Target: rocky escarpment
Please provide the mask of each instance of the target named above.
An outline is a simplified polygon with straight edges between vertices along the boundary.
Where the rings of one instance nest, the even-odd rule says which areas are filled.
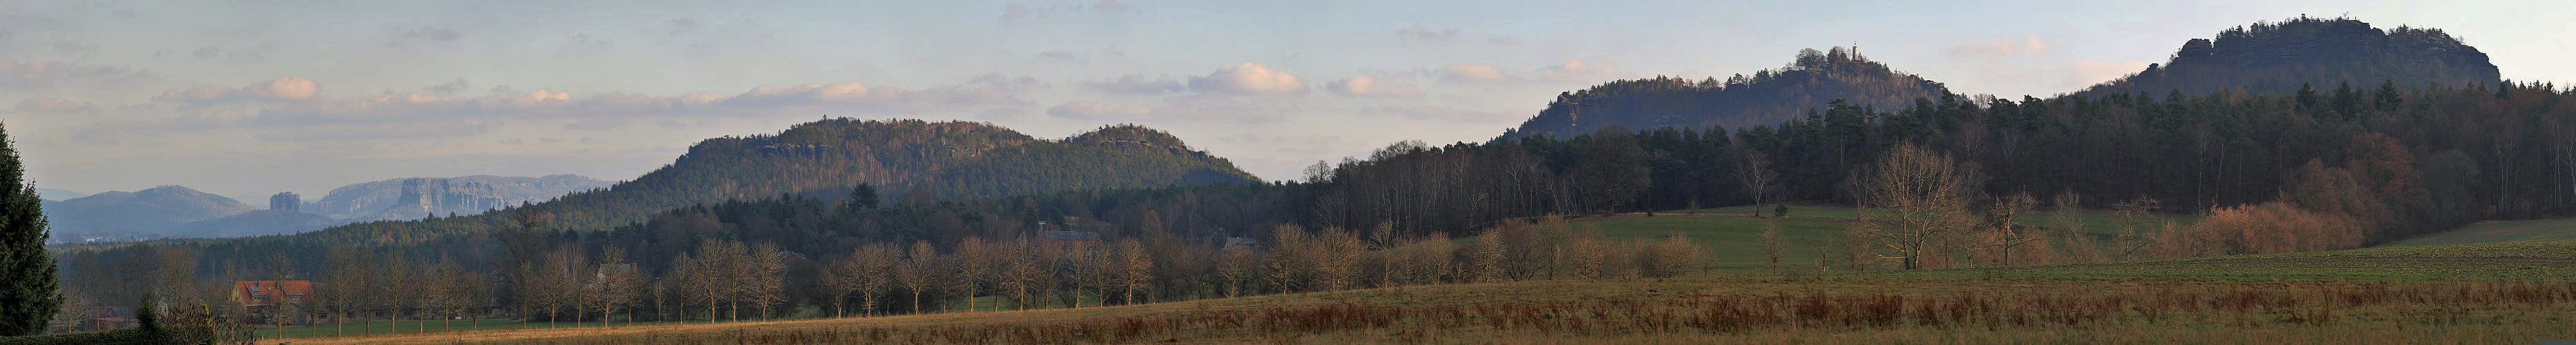
[[[605,187],[611,183],[575,175],[554,175],[543,177],[470,176],[445,178],[403,178],[355,184],[335,189],[329,194],[307,206],[306,211],[333,217],[361,221],[418,219],[433,215],[470,215],[514,205],[544,201],[573,192]]]

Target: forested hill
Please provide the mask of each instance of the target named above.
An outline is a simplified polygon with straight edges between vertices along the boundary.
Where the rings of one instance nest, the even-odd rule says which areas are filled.
[[[1853,49],[1835,47],[1823,52],[1804,48],[1787,67],[1759,71],[1750,76],[1737,74],[1722,81],[1714,77],[1696,81],[1671,77],[1613,81],[1583,90],[1562,93],[1537,115],[1503,135],[1503,139],[1540,135],[1566,138],[1615,125],[1633,130],[1672,126],[1695,128],[1722,126],[1733,128],[1780,123],[1822,106],[1831,100],[1842,99],[1857,105],[1890,109],[1905,105],[1918,98],[1939,98],[1950,93],[1943,84],[1894,70],[1882,63],[1870,60]]]
[[[602,189],[572,193],[548,202],[516,207],[514,211],[534,211],[552,214],[551,227],[575,230],[599,230],[644,220],[654,212],[727,200],[794,195],[840,198],[857,184],[872,184],[891,200],[944,200],[1096,189],[1137,188],[1258,182],[1224,159],[1193,150],[1165,132],[1137,126],[1111,126],[1063,140],[1043,140],[987,123],[831,119],[797,125],[777,134],[706,139],[671,163],[637,178]],[[476,231],[503,225],[510,211],[483,215],[353,224],[318,232],[319,240],[336,243],[364,242],[397,243],[450,233]]]
[[[205,236],[181,231],[181,224],[230,216],[252,211],[257,208],[229,198],[180,186],[160,186],[135,192],[112,191],[67,200],[42,202],[43,212],[50,222],[53,235],[57,239],[84,236],[141,236],[155,238]]]
[[[2193,39],[2186,42],[2166,63],[2151,65],[2139,73],[2088,88],[2079,93],[2093,98],[2114,94],[2148,93],[2161,96],[2178,91],[2184,95],[2201,95],[2241,88],[2248,92],[2285,94],[2296,92],[2304,86],[2325,90],[2347,82],[2361,89],[2391,82],[2399,89],[2415,89],[2430,85],[2446,87],[2485,86],[2497,84],[2501,76],[2487,55],[2440,30],[2402,26],[2383,31],[2357,19],[2300,17],[2277,23],[2257,23],[2220,32],[2215,39]]]

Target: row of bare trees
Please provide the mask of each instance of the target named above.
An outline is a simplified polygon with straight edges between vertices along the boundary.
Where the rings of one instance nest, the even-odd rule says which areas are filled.
[[[1509,221],[1481,232],[1464,245],[1440,233],[1406,236],[1383,224],[1365,234],[1340,228],[1307,229],[1290,226],[1277,226],[1266,251],[1234,246],[1223,250],[1213,274],[1219,294],[1230,297],[1252,292],[1307,292],[1449,283],[1479,283],[1524,280],[1625,278],[1630,277],[1661,278],[1694,274],[1706,270],[1706,249],[1677,233],[1661,241],[1621,241],[1608,238],[1596,227],[1577,228],[1560,217],[1547,217],[1532,221]]]
[[[923,296],[962,296],[970,310],[1014,308],[1079,307],[1087,299],[1101,304],[1142,303],[1150,299],[1157,279],[1155,262],[1143,243],[1131,238],[1110,244],[1089,240],[1052,241],[1020,239],[990,242],[979,237],[968,237],[951,252],[943,253],[926,241],[915,242],[906,250],[894,243],[866,244],[835,260],[823,274],[823,285],[832,297],[836,316],[846,315],[849,300],[855,299],[863,317],[892,311],[895,298],[908,299],[908,310],[924,313]],[[973,297],[980,295],[996,296],[988,307]]]
[[[739,321],[741,308],[747,305],[754,308],[756,317],[768,317],[771,309],[785,303],[786,270],[784,253],[771,244],[745,245],[739,242],[715,240],[706,240],[693,252],[676,257],[661,281],[666,286],[660,289],[683,297],[673,301],[704,307],[710,320],[714,320],[720,308],[726,320]]]
[[[313,284],[310,299],[305,304],[316,317],[327,317],[334,324],[334,333],[345,333],[346,323],[359,321],[361,334],[375,332],[369,320],[415,320],[414,331],[425,330],[427,320],[438,318],[470,317],[477,314],[485,305],[489,283],[486,275],[464,270],[453,260],[440,260],[433,262],[414,262],[404,256],[365,250],[349,246],[336,246],[329,250],[321,281]],[[290,274],[272,274],[273,279],[282,279]],[[279,262],[276,267],[292,267],[290,263]],[[398,330],[400,325],[396,322],[388,331]]]

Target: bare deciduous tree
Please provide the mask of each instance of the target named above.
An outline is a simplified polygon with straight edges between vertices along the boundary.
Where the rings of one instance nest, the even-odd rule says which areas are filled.
[[[782,252],[774,244],[761,243],[754,246],[743,259],[745,263],[740,268],[749,275],[739,283],[745,287],[744,299],[749,302],[754,303],[763,321],[769,317],[770,308],[786,301],[785,279],[786,267],[782,257]]]
[[[1641,275],[1654,278],[1676,277],[1698,272],[1702,263],[1703,249],[1692,242],[1683,234],[1676,232],[1669,235],[1666,240],[1646,246],[1644,253],[1639,258],[1639,270]]]
[[[1565,249],[1561,251],[1567,262],[1563,265],[1570,275],[1583,279],[1596,279],[1605,276],[1609,255],[1610,243],[1606,236],[1598,226],[1586,225],[1578,232],[1565,241]]]
[[[988,245],[981,237],[970,237],[961,241],[955,253],[958,291],[962,293],[961,298],[967,299],[967,311],[976,311],[979,306],[975,298],[980,289],[978,284],[990,280],[991,265],[993,254]]]
[[[1338,228],[1327,228],[1314,239],[1317,259],[1311,262],[1315,264],[1315,285],[1318,290],[1329,291],[1338,290],[1350,287],[1357,283],[1359,260],[1364,248],[1354,233]]]
[[[916,241],[911,247],[897,279],[910,295],[912,313],[924,313],[920,306],[921,296],[944,280],[940,275],[940,256],[935,247],[926,241]]]
[[[1256,255],[1247,246],[1228,246],[1223,249],[1216,267],[1215,273],[1221,284],[1219,290],[1227,297],[1239,297],[1243,286],[1252,276],[1252,271],[1258,264]]]
[[[1035,285],[1044,278],[1033,249],[1022,243],[1014,243],[1007,247],[1016,247],[1020,250],[1012,250],[998,258],[1003,261],[996,270],[997,276],[997,288],[1011,293],[1010,297],[1014,302],[1016,309],[1026,310],[1033,301],[1032,294],[1039,288]],[[997,301],[996,309],[1001,308]]]
[[[1502,281],[1507,278],[1508,267],[1505,267],[1508,248],[1500,229],[1487,229],[1479,238],[1471,259],[1469,282],[1481,283]]]
[[[623,250],[613,247],[603,249],[600,259],[592,266],[593,281],[588,287],[592,295],[588,305],[601,311],[601,327],[607,327],[609,317],[621,306],[629,305],[636,298],[642,278],[635,265],[629,261]]]
[[[1408,284],[1433,284],[1442,282],[1454,266],[1455,244],[1444,234],[1435,232],[1414,240],[1400,249],[1402,264],[1398,265],[1406,277],[1401,280]]]
[[[1918,146],[1908,144],[1897,146],[1875,166],[1867,186],[1871,190],[1869,202],[1888,211],[1889,217],[1868,232],[1894,254],[1880,254],[1879,259],[1900,262],[1903,269],[1911,270],[1922,267],[1925,251],[1948,234],[1962,230],[1967,206],[1968,177],[1946,156]]]
[[[897,266],[902,254],[893,244],[881,243],[872,243],[856,249],[838,265],[827,271],[827,286],[833,294],[833,301],[838,318],[843,305],[842,301],[848,294],[859,294],[864,317],[875,314],[881,296],[895,283]]]
[[[1304,230],[1292,225],[1279,225],[1273,229],[1273,240],[1269,257],[1270,270],[1268,279],[1274,287],[1282,291],[1312,291],[1309,282],[1313,276],[1310,261],[1315,260],[1311,247],[1310,235]]]
[[[1988,217],[1984,231],[1977,235],[1975,242],[1978,246],[1979,251],[1987,252],[1995,266],[2007,266],[2015,264],[2015,249],[2041,239],[2036,233],[2029,231],[2020,225],[2020,216],[2035,208],[2038,202],[2035,197],[2025,192],[1993,198],[1993,202],[1988,211]]]
[[[1776,274],[1782,273],[1780,265],[1786,245],[1780,234],[1781,229],[1777,221],[1766,222],[1759,238],[1760,244],[1760,249],[1769,260],[1770,269]]]
[[[1768,199],[1769,193],[1777,182],[1777,175],[1771,170],[1768,156],[1758,151],[1745,146],[1739,145],[1741,151],[1739,163],[1736,167],[1735,175],[1742,190],[1753,202],[1751,214],[1756,217],[1761,217],[1762,207]]]
[[[1154,263],[1141,243],[1132,238],[1123,240],[1119,244],[1119,254],[1117,264],[1121,271],[1120,280],[1126,291],[1126,303],[1139,303],[1138,296],[1150,290],[1154,279]]]

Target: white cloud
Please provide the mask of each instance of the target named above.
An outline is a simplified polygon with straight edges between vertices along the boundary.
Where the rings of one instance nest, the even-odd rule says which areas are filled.
[[[319,84],[309,79],[297,77],[285,77],[255,83],[241,88],[226,88],[210,86],[197,86],[182,90],[170,90],[152,98],[156,101],[194,103],[218,103],[253,100],[295,101],[310,100],[319,97]]]
[[[49,98],[26,98],[15,104],[14,109],[24,112],[42,114],[96,114],[102,111],[100,107],[91,103]]]
[[[1306,86],[1297,77],[1283,71],[1278,71],[1257,63],[1246,62],[1237,65],[1224,67],[1207,76],[1190,78],[1189,84],[1191,88],[1207,92],[1237,93],[1250,94],[1291,94],[1305,92]]]
[[[1424,96],[1424,92],[1414,85],[1406,83],[1377,81],[1375,78],[1363,76],[1328,82],[1325,89],[1336,94],[1353,97],[1387,97],[1408,98]]]
[[[296,77],[286,77],[255,84],[244,89],[253,96],[273,99],[288,100],[305,100],[319,96],[319,88],[318,84],[308,79]]]
[[[571,102],[571,94],[544,89],[539,89],[529,92],[510,96],[506,101],[509,105],[521,107],[532,107],[549,105],[566,104]]]
[[[2039,55],[2047,52],[2047,45],[2035,35],[2026,35],[2023,40],[2017,42],[2006,40],[1996,40],[1985,42],[1972,42],[1951,48],[1951,55],[1967,57],[1994,57]]]
[[[1455,82],[1482,81],[1496,81],[1505,80],[1510,78],[1502,69],[1492,65],[1475,63],[1454,63],[1443,67],[1437,71],[1439,77],[1442,81]]]
[[[1187,90],[1186,86],[1168,76],[1164,76],[1151,80],[1146,80],[1142,75],[1129,74],[1110,81],[1087,84],[1093,89],[1112,94],[1153,95],[1182,92]]]
[[[1579,59],[1571,59],[1563,63],[1541,68],[1542,71],[1575,74],[1590,74],[1614,72],[1618,69],[1613,65],[1589,62]]]

